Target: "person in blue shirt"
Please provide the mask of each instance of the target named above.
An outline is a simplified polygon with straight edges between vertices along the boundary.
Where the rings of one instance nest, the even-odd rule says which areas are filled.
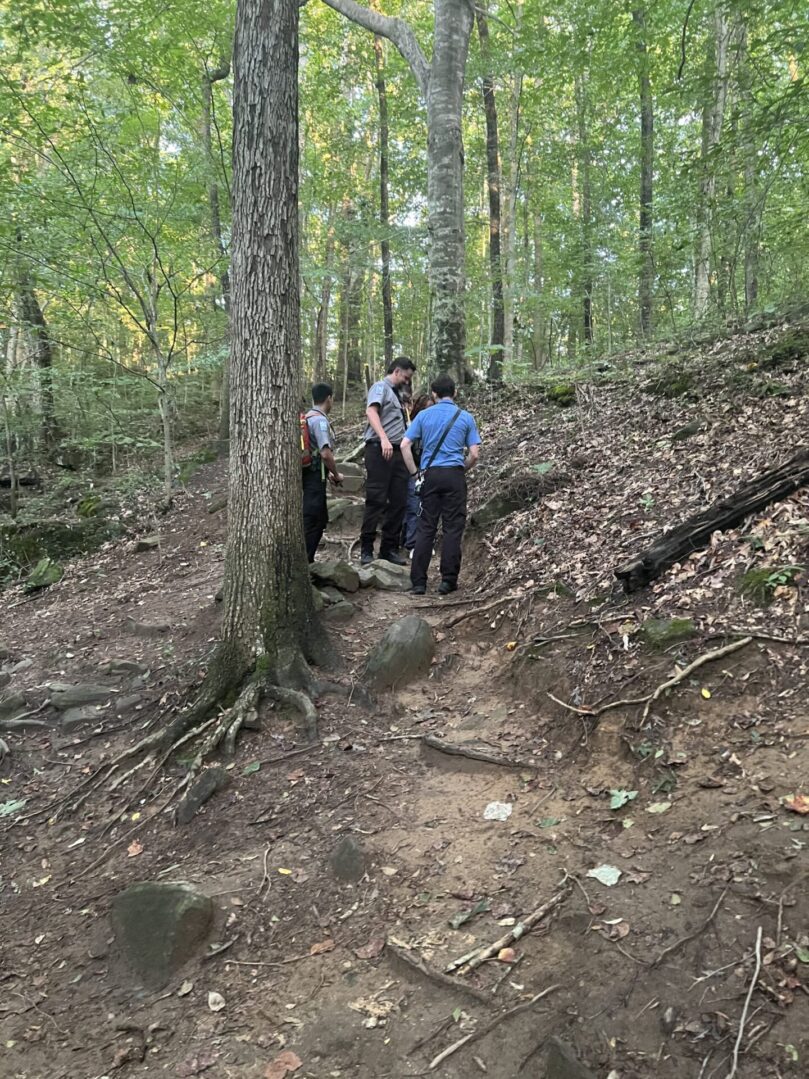
[[[467,504],[466,472],[476,465],[479,454],[480,437],[473,416],[454,404],[456,385],[451,377],[445,374],[437,377],[430,385],[435,406],[420,412],[409,426],[401,443],[402,458],[411,476],[416,476],[419,471],[413,458],[412,445],[416,440],[422,440],[421,471],[423,475],[421,490],[421,512],[418,520],[411,569],[411,592],[416,595],[425,595],[429,568],[438,522],[442,521],[443,537],[438,594],[445,595],[456,590],[461,566],[463,533],[465,528]]]

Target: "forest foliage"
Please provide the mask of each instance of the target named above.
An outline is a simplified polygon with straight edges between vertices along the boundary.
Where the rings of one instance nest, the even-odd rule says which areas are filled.
[[[488,48],[472,32],[463,106],[466,360],[469,370],[486,375],[493,344],[491,232],[483,79],[493,87],[499,132],[500,270],[504,312],[503,342],[494,341],[506,379],[518,380],[703,326],[721,328],[796,306],[807,293],[809,169],[805,10],[796,0],[639,5],[563,0],[550,11],[533,2],[496,0],[488,8]],[[25,6],[4,0],[0,4],[0,192],[0,323],[3,456],[20,467],[41,452],[113,472],[144,452],[162,460],[166,487],[172,486],[177,440],[216,434],[228,352],[233,4],[216,1],[31,0]],[[339,393],[385,363],[380,246],[389,244],[394,346],[428,368],[430,354],[425,107],[412,73],[396,49],[314,0],[301,12],[301,320],[303,372],[335,379]],[[406,19],[428,57],[437,5],[391,0],[384,13]],[[380,82],[386,99],[389,212],[380,216]]]

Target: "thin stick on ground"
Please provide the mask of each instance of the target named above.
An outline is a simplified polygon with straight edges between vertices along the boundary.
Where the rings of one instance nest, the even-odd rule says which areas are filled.
[[[659,965],[665,958],[678,950],[687,943],[701,935],[712,923],[722,904],[729,888],[726,887],[717,900],[710,914],[700,927],[691,933],[679,939],[672,944],[663,949],[651,965],[654,967]]]
[[[748,990],[739,1023],[739,1030],[733,1051],[731,1067],[726,1079],[734,1079],[737,1071],[739,1055],[751,999],[757,983],[761,968],[762,927],[758,926],[757,931],[755,950],[756,962],[754,972]]]
[[[404,949],[388,943],[385,949],[410,968],[416,971],[431,981],[452,992],[458,992],[472,997],[478,1001],[488,1003],[490,999],[489,994],[439,971],[435,969],[420,957],[411,954]]]
[[[565,900],[571,894],[568,887],[562,889],[549,900],[512,928],[500,938],[488,946],[477,948],[449,964],[445,969],[446,974],[456,970],[462,975],[469,973],[487,960],[497,955],[503,948],[520,939]]]
[[[471,610],[460,613],[447,620],[444,624],[445,628],[451,628],[468,618],[475,617],[485,613],[498,606],[504,607],[511,602],[519,599],[524,598],[525,593],[517,593],[506,596],[502,596],[488,603],[482,605]]]
[[[696,670],[708,663],[721,658],[742,648],[751,643],[754,638],[750,635],[725,646],[705,653],[697,658],[669,679],[662,683],[650,694],[636,698],[613,701],[598,707],[578,707],[571,705],[548,693],[548,697],[563,708],[578,715],[588,717],[597,717],[610,710],[644,704],[642,722],[647,718],[652,704],[668,689],[672,688],[682,682]]]
[[[430,1062],[428,1070],[433,1070],[461,1048],[485,1037],[504,1021],[528,1010],[535,1006],[539,1001],[551,993],[561,988],[560,984],[555,984],[536,994],[529,1000],[506,1010],[496,1017],[482,1029],[467,1035],[455,1042],[440,1053]]]

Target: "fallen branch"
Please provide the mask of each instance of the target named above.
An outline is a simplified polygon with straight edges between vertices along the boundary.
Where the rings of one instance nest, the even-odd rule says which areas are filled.
[[[749,515],[785,498],[809,482],[809,449],[805,448],[779,467],[767,471],[741,487],[733,495],[715,502],[707,509],[689,518],[681,525],[661,535],[645,552],[632,558],[614,571],[626,591],[630,592],[646,586],[671,565],[707,545],[714,531],[725,531],[738,525]]]
[[[703,654],[660,685],[650,694],[636,698],[613,701],[597,707],[577,707],[560,700],[548,691],[547,696],[558,705],[578,715],[586,717],[597,717],[608,711],[621,707],[627,707],[645,704],[642,720],[646,719],[652,705],[665,690],[672,688],[680,683],[696,670],[706,664],[738,650],[752,642],[753,636],[747,636],[730,644]]]
[[[651,966],[656,967],[668,956],[672,954],[686,944],[700,936],[712,923],[722,904],[729,888],[726,887],[720,895],[708,917],[699,928],[676,941],[662,950],[655,960],[653,960]]]
[[[459,613],[448,620],[444,624],[446,628],[451,628],[468,618],[477,616],[483,614],[497,606],[504,606],[513,601],[526,597],[527,593],[517,593],[506,596],[502,596],[488,603],[482,605],[471,610]]]
[[[549,900],[513,927],[505,934],[490,945],[477,948],[449,964],[445,969],[446,974],[458,969],[458,974],[467,974],[489,959],[497,955],[503,948],[520,939],[566,899],[570,893],[570,888],[563,888]]]
[[[461,1048],[485,1037],[506,1020],[531,1009],[538,1002],[552,992],[561,988],[560,984],[555,984],[535,995],[529,1000],[506,1010],[496,1017],[482,1029],[465,1036],[454,1043],[433,1059],[430,1063],[428,1070],[432,1071]]]
[[[525,762],[500,756],[471,748],[467,746],[453,744],[445,741],[433,735],[428,734],[421,737],[422,746],[450,756],[456,756],[471,760],[502,767],[516,769],[535,768],[536,766]]]
[[[488,1003],[490,999],[489,994],[435,969],[424,960],[417,956],[410,954],[407,950],[388,943],[386,949],[405,965],[419,973],[429,980],[448,990],[468,995],[479,1001]]]
[[[740,1049],[743,1038],[746,1020],[752,996],[757,983],[761,968],[762,927],[758,926],[755,948],[756,963],[753,976],[750,983],[740,1019],[739,1029],[732,1056],[732,1063],[726,1079],[734,1079],[737,1069]]]

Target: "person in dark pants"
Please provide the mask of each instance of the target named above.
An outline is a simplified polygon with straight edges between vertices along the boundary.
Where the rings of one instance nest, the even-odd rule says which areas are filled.
[[[366,565],[373,561],[377,528],[381,520],[381,536],[379,558],[404,566],[407,561],[398,554],[403,520],[406,508],[408,472],[403,460],[400,448],[406,425],[406,415],[400,397],[400,388],[411,383],[415,365],[408,357],[400,357],[394,360],[387,375],[368,390],[366,413],[365,450],[366,485],[365,509],[361,531],[361,564]]]
[[[467,504],[466,472],[478,461],[480,440],[474,417],[454,404],[455,382],[447,375],[440,375],[430,384],[435,406],[419,413],[408,428],[401,445],[402,455],[409,473],[415,477],[419,471],[413,458],[412,445],[419,438],[422,442],[421,466],[423,477],[421,492],[421,511],[418,518],[411,570],[412,594],[425,595],[430,562],[439,519],[442,524],[441,581],[437,592],[443,596],[456,590],[461,566],[463,533],[465,528]]]
[[[415,544],[416,527],[421,500],[415,489],[416,477],[412,474],[408,479],[408,497],[404,523],[403,525],[401,545],[409,552],[411,559]],[[433,403],[432,397],[428,394],[421,394],[413,401],[409,411],[409,418],[411,422],[425,408],[430,407]],[[410,447],[416,467],[420,467],[422,446],[420,440],[415,440]]]
[[[328,522],[327,493],[327,475],[332,484],[339,485],[342,481],[334,456],[335,441],[333,430],[328,418],[333,402],[333,388],[325,382],[312,386],[313,407],[304,415],[308,426],[312,460],[311,464],[302,467],[304,535],[309,564],[314,561],[316,551]]]

